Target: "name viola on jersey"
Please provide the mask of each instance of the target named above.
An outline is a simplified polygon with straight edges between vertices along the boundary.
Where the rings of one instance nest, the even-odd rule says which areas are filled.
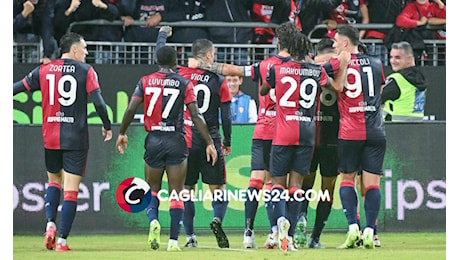
[[[316,69],[302,68],[281,67],[280,70],[280,74],[300,75],[303,76],[313,76],[317,77],[320,75],[321,71],[321,70]]]
[[[276,189],[271,191],[269,190],[248,190],[244,189],[230,190],[215,190],[214,193],[209,190],[204,191],[202,190],[194,191],[196,190],[185,190],[185,189],[178,192],[174,190],[170,193],[166,190],[160,190],[157,194],[159,201],[170,201],[174,200],[191,201],[236,201],[245,202],[247,199],[251,201],[262,201],[266,202],[273,201],[277,202],[281,200],[290,201],[306,201],[304,200],[313,201],[331,201],[330,195],[328,190],[323,191],[310,189],[306,192],[301,189],[296,190],[293,194],[289,194],[289,191],[286,189],[282,191]]]
[[[166,86],[179,87],[180,85],[180,81],[172,79],[165,79],[155,78],[151,78],[149,79],[148,80],[148,85],[151,86],[159,86],[157,85]]]
[[[56,116],[50,116],[47,118],[47,122],[59,122],[70,123],[74,123],[74,117],[65,117],[63,112],[58,112],[57,111]]]
[[[192,73],[190,78],[194,81],[209,82],[210,78],[210,76],[209,75],[205,75],[201,74]]]

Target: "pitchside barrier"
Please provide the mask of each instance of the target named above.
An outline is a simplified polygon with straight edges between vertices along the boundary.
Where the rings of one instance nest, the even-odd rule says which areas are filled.
[[[380,231],[446,231],[446,121],[426,121],[418,123],[386,123],[387,147],[384,164],[384,174],[381,179],[381,210],[378,221]],[[90,147],[86,175],[79,189],[77,212],[72,233],[77,234],[134,233],[148,231],[148,222],[145,212],[129,213],[121,209],[116,198],[118,185],[125,179],[135,177],[143,179],[144,164],[143,159],[145,131],[142,124],[136,122],[128,129],[129,145],[123,156],[114,147],[120,124],[113,124],[114,139],[107,143],[103,142],[100,123],[90,124]],[[13,155],[13,234],[43,234],[45,220],[44,197],[47,185],[47,181],[40,125],[36,124],[14,124],[13,131],[14,144]],[[226,159],[227,173],[227,190],[237,195],[231,198],[223,224],[226,230],[242,232],[245,228],[244,201],[240,195],[247,189],[250,175],[251,141],[254,125],[233,125],[232,152]],[[335,189],[331,214],[325,230],[333,231],[346,231],[347,225],[338,194],[339,178]],[[211,200],[204,198],[195,202],[196,211],[195,224],[197,230],[208,230],[212,215]],[[259,204],[255,225],[256,230],[269,231],[269,224],[262,199]],[[315,192],[310,194],[311,200],[308,211],[308,225],[311,229],[314,222],[316,205],[315,194],[319,194],[320,178],[317,178],[314,187]],[[169,202],[165,200],[160,202],[160,222],[166,231],[169,227]],[[198,182],[198,189],[205,193],[208,186]],[[165,176],[162,188],[167,191],[167,180]],[[361,202],[361,216],[363,222],[365,217]]]

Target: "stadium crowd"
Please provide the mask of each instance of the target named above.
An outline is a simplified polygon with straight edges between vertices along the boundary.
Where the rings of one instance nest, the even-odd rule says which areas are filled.
[[[285,0],[281,1],[267,0],[227,0],[223,1],[207,0],[187,1],[171,0],[94,0],[90,1],[72,0],[13,0],[13,25],[14,43],[41,42],[43,50],[40,62],[46,63],[59,56],[58,47],[59,40],[75,21],[71,30],[80,34],[88,41],[121,42],[156,42],[160,22],[199,21],[240,22],[262,22],[280,24],[286,21],[291,21],[307,36],[312,32],[312,37],[319,39],[325,37],[333,38],[338,25],[349,24],[395,24],[403,28],[421,28],[428,24],[433,25],[441,25],[446,23],[445,0],[390,0],[386,1],[370,0],[353,1],[349,0]],[[173,28],[174,34],[169,42],[189,44],[200,38],[207,38],[215,44],[271,44],[275,38],[273,28],[192,27],[181,27]],[[247,59],[247,49],[239,48],[231,52],[226,48],[219,48],[217,52],[217,60],[224,61],[226,56],[232,55],[232,64],[247,65],[253,62]],[[384,39],[389,29],[360,30],[360,39]],[[121,21],[123,25],[82,25],[77,23],[94,20]],[[427,39],[446,39],[446,30],[436,30],[423,35]],[[369,50],[371,54],[382,55],[384,46],[377,43]],[[104,52],[95,54],[99,56],[93,63],[104,63],[104,57],[110,54]],[[315,25],[325,24],[328,29],[316,30]],[[90,50],[89,56],[93,55]]]

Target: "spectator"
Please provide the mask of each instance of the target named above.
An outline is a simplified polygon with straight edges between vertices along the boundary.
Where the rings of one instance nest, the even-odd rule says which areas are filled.
[[[251,12],[251,18],[253,22],[259,22],[270,23],[274,7],[271,5],[267,5],[259,3],[254,2]],[[273,28],[263,27],[254,27],[254,33],[252,41],[253,44],[269,44],[273,43],[274,35],[275,34]],[[254,60],[263,60],[265,57],[264,49],[255,48]]]
[[[48,63],[57,56],[57,42],[54,36],[54,30],[52,25],[54,6],[54,1],[50,0],[13,0],[13,34],[15,42],[38,42],[42,41],[43,51],[43,57],[41,57],[40,62],[44,64]]]
[[[232,97],[231,101],[232,123],[255,123],[257,120],[257,108],[255,100],[248,95],[243,93],[240,89],[240,87],[243,82],[243,77],[239,76],[226,76],[227,81],[231,97]]]
[[[288,15],[292,21],[297,21],[298,18],[298,23],[300,23],[300,27],[303,33],[308,36],[317,24],[321,24],[325,18],[329,17],[329,13],[341,4],[342,0],[291,0],[291,7],[290,12]],[[323,38],[326,32],[320,30],[312,34],[312,37],[317,38]]]
[[[273,11],[273,6],[259,3],[254,3],[251,12],[251,20],[254,22],[262,22],[267,23],[271,22],[271,18]],[[274,30],[271,28],[256,27],[254,30],[254,35],[252,43],[259,44],[269,44],[273,42],[274,34]]]
[[[123,38],[125,42],[149,42],[154,43],[157,39],[159,29],[155,27],[162,21],[162,16],[165,10],[165,1],[161,0],[120,0],[120,16],[123,22],[125,29]],[[140,63],[145,64],[150,64],[154,60],[150,57],[148,45],[139,47],[134,46],[126,51],[134,53],[134,56],[141,52],[140,57],[130,57],[134,61],[131,63],[136,63],[136,60],[141,60]],[[146,24],[143,25],[134,25],[135,20]]]
[[[206,21],[233,22],[251,22],[250,12],[252,9],[253,0],[206,0]],[[211,27],[208,29],[211,42],[218,44],[246,44],[250,43],[253,37],[253,32],[252,28],[222,27]],[[217,61],[231,63],[238,65],[248,65],[248,51],[244,48],[217,48]]]
[[[342,0],[342,3],[337,7],[330,13],[330,18],[323,21],[327,26],[328,28],[327,36],[333,39],[336,31],[337,24],[354,24],[358,23],[367,24],[369,23],[369,15],[367,6],[363,0],[357,0],[359,1],[351,0]],[[360,30],[359,38],[362,39],[366,31],[364,30]]]
[[[440,31],[422,30],[423,26],[427,25],[441,25],[446,24],[446,11],[445,4],[440,0],[434,0],[434,2],[430,2],[429,0],[417,0],[407,4],[396,19],[396,26],[407,29],[418,28],[418,31],[423,39],[446,39],[445,31]],[[413,47],[417,65],[420,60],[427,60],[427,56],[424,49],[422,50],[415,46],[413,42],[407,40]]]
[[[196,0],[198,1],[186,0],[169,0],[165,2],[165,12],[162,13],[162,21],[170,22],[187,21],[205,21],[205,5],[204,1]],[[192,43],[197,39],[205,39],[209,38],[207,28],[205,27],[176,27],[169,41],[175,43]]]
[[[392,67],[393,73],[388,75],[382,93],[382,100],[384,113],[386,114],[385,121],[419,121],[423,119],[424,115],[425,97],[427,86],[425,77],[415,65],[414,55],[411,45],[407,42],[393,43],[390,53],[390,63]]]
[[[56,0],[55,16],[54,21],[55,35],[57,42],[67,31],[71,23],[82,21],[88,21],[96,19],[104,19],[109,21],[113,21],[119,17],[119,11],[116,5],[110,3],[106,0],[94,0],[90,1],[74,0]],[[79,33],[87,40],[97,40],[98,38],[96,27],[88,25],[89,26],[76,26],[72,28],[72,31]]]
[[[366,0],[369,16],[369,23],[374,24],[395,24],[396,18],[405,6],[406,0],[389,0],[385,1],[377,0]],[[364,38],[367,39],[376,39],[383,40],[390,29],[371,29],[366,31]],[[369,52],[374,55],[379,56],[384,63],[387,58],[386,50],[383,44],[376,44],[374,45],[369,45]]]

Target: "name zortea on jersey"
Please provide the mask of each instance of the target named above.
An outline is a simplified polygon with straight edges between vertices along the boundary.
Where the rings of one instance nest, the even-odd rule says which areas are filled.
[[[75,72],[75,66],[73,65],[56,65],[50,64],[49,69],[50,72],[62,72],[71,73]]]

